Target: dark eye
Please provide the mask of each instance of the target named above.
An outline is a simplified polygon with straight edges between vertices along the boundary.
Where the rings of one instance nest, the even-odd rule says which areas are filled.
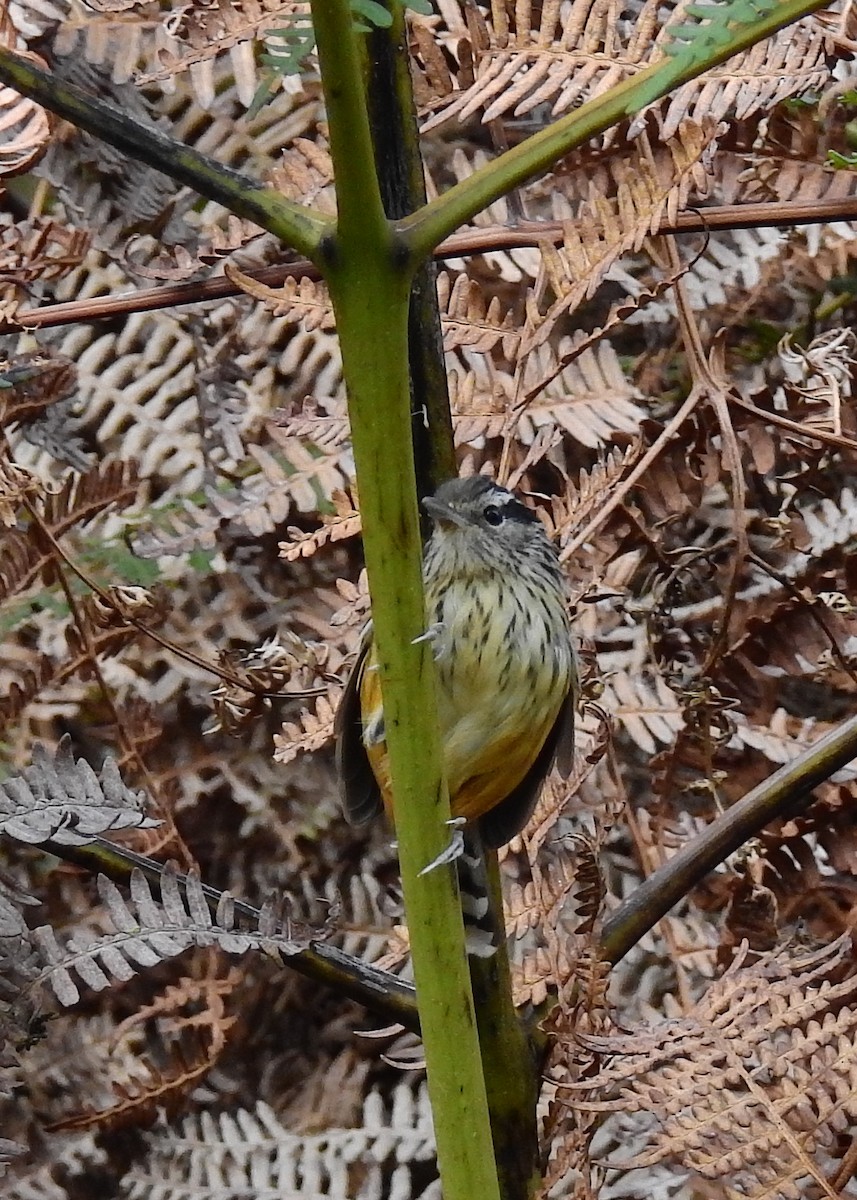
[[[500,509],[492,505],[488,505],[484,511],[484,518],[487,523],[492,526],[499,526],[503,521],[503,515]]]

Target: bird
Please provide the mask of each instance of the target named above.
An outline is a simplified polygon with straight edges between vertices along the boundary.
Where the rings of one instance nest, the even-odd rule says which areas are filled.
[[[460,824],[477,825],[485,848],[498,849],[518,834],[530,818],[542,783],[555,761],[567,773],[573,752],[574,716],[578,688],[575,652],[558,554],[538,516],[512,492],[483,475],[445,481],[422,504],[434,526],[424,550],[423,569],[427,627],[436,665],[438,710],[444,768],[453,818]],[[363,632],[357,658],[346,684],[335,718],[337,768],[346,816],[358,826],[393,808],[381,691],[370,621]]]

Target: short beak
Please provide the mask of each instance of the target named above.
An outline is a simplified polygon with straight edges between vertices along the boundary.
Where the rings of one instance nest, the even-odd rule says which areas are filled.
[[[423,507],[431,519],[439,525],[464,528],[468,523],[465,517],[446,504],[438,500],[433,496],[427,496],[422,501]]]

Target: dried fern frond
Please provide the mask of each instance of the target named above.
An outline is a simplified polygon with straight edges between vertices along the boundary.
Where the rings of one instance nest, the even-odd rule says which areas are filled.
[[[84,475],[69,474],[58,491],[47,494],[41,507],[41,515],[50,532],[57,538],[75,526],[83,526],[112,505],[129,505],[136,498],[139,480],[136,464],[132,461],[107,461],[98,465]]]
[[[231,680],[240,680],[244,686],[232,681],[220,685],[213,693],[215,721],[207,730],[226,729],[233,733],[257,719],[264,708],[270,707],[270,696],[278,693],[283,700],[293,691],[296,698],[313,694],[312,683],[319,683],[318,693],[326,692],[325,673],[329,658],[329,646],[318,642],[311,642],[284,631],[269,639],[256,649],[245,655],[223,654],[220,663],[229,670]]]
[[[3,317],[14,325],[16,310],[20,302],[26,298],[28,285],[38,280],[48,282],[61,279],[79,267],[91,244],[91,236],[88,230],[76,229],[59,221],[44,217],[14,223],[8,218],[0,218],[0,270],[5,283],[1,294]]]
[[[50,1131],[94,1128],[109,1130],[152,1123],[158,1111],[173,1112],[220,1058],[236,1019],[225,1011],[224,998],[234,991],[240,973],[234,968],[226,970],[221,956],[209,954],[200,979],[185,978],[165,990],[120,1024],[106,1016],[65,1018],[51,1025],[48,1036],[34,1051],[27,1062],[31,1102]]]
[[[585,351],[558,374],[553,371],[555,359],[550,347],[542,346],[528,355],[521,382],[521,392],[528,393],[547,376],[551,379],[527,405],[516,405],[517,391],[514,379],[478,356],[468,360],[469,372],[452,367],[449,381],[456,442],[469,443],[485,437],[501,437],[510,427],[524,446],[530,445],[542,426],[557,427],[583,446],[596,449],[610,442],[616,433],[636,434],[644,417],[638,390],[625,376],[614,347],[605,340],[591,350]],[[565,343],[561,340],[559,346],[560,354]]]
[[[337,489],[331,495],[331,499],[336,508],[336,517],[331,517],[323,513],[321,528],[308,533],[296,528],[288,528],[289,540],[280,542],[279,549],[281,555],[287,562],[311,556],[323,546],[355,536],[361,532],[360,515],[348,494]]]
[[[560,552],[573,536],[609,498],[621,479],[634,464],[641,452],[641,443],[638,439],[623,451],[617,447],[608,452],[589,470],[581,469],[576,483],[567,496],[553,498],[551,508],[551,518],[555,531],[555,536]]]
[[[698,29],[698,11],[685,2],[666,10],[651,0],[636,0],[629,12],[619,15],[613,7],[579,0],[564,8],[556,2],[543,7],[526,0],[516,6],[513,19],[501,0],[494,0],[485,16],[459,4],[444,4],[443,13],[446,28],[439,36],[462,65],[457,88],[448,73],[426,71],[422,78],[425,92],[435,80],[441,94],[432,96],[433,114],[425,124],[429,128],[478,115],[483,122],[522,117],[544,108],[555,118],[616,85],[641,66],[662,59],[665,45],[681,34],[683,18]],[[739,119],[788,96],[821,88],[825,77],[825,36],[819,25],[809,19],[790,27],[678,90],[664,105],[662,137],[672,138],[682,120],[709,116],[718,121],[734,113]]]
[[[51,839],[60,844],[79,845],[106,831],[130,828],[149,828],[159,823],[143,813],[144,799],[142,793],[132,791],[124,785],[114,759],[106,759],[99,778],[85,760],[74,760],[70,738],[66,735],[53,758],[42,746],[33,747],[33,765],[19,775],[8,778],[0,786],[0,826],[7,835],[21,841],[37,843]]]
[[[453,279],[448,272],[442,272],[438,277],[437,283],[445,350],[449,351],[459,346],[467,347],[474,352],[488,354],[498,348],[506,361],[512,362],[516,359],[521,338],[516,317],[510,309],[504,307],[497,296],[487,297],[481,285],[464,272]]]
[[[853,1033],[857,1017],[850,1001],[857,987],[855,976],[841,977],[851,949],[848,935],[816,950],[792,946],[751,961],[745,946],[722,977],[710,986],[691,1014],[630,1035],[580,1036],[588,1050],[613,1059],[585,1083],[575,1084],[569,1102],[591,1112],[644,1112],[652,1114],[647,1150],[611,1167],[627,1171],[666,1161],[679,1171],[689,1168],[723,1188],[728,1197],[792,1197],[837,1195],[828,1181],[835,1176],[838,1131],[857,1111]],[[621,1099],[600,1098],[621,1088]]]
[[[129,1200],[144,1200],[156,1185],[161,1200],[181,1200],[201,1175],[222,1200],[240,1200],[250,1188],[254,1194],[288,1195],[296,1200],[316,1200],[320,1196],[348,1196],[350,1200],[365,1200],[384,1195],[428,1199],[437,1194],[434,1184],[424,1187],[426,1176],[433,1180],[434,1141],[425,1084],[417,1088],[401,1082],[387,1102],[378,1090],[368,1094],[360,1128],[326,1130],[320,1133],[297,1135],[283,1126],[269,1107],[259,1102],[254,1110],[239,1109],[235,1114],[205,1112],[185,1118],[176,1131],[165,1127],[146,1135],[150,1148],[149,1162],[133,1167],[122,1180],[122,1195]]]
[[[283,318],[290,324],[300,325],[307,330],[321,329],[330,330],[336,328],[332,306],[326,285],[307,278],[296,279],[289,276],[280,288],[274,289],[243,273],[234,264],[226,263],[225,273],[242,291],[265,304],[274,316]]]
[[[4,84],[0,89],[0,126],[4,132],[4,140],[0,152],[0,176],[14,176],[31,170],[46,151],[55,121],[51,113]],[[43,69],[48,68],[44,59],[23,49],[19,44],[19,35],[8,8],[4,7],[0,15],[0,45],[17,51],[20,56]]]
[[[335,211],[335,195],[333,187],[333,165],[326,142],[319,138],[313,139],[297,137],[283,151],[280,159],[271,170],[268,177],[269,181],[283,196],[302,204],[311,204],[325,212],[331,213]]]
[[[648,677],[640,674],[617,673],[606,683],[604,701],[605,707],[644,754],[654,754],[658,746],[672,744],[677,732],[685,726],[680,700],[660,676]]]
[[[45,408],[70,395],[75,389],[77,376],[75,366],[72,361],[64,356],[41,353],[35,353],[16,357],[0,366],[0,411],[4,425],[30,421],[43,412]]]
[[[277,763],[284,764],[292,761],[300,754],[313,752],[330,743],[334,733],[335,703],[327,696],[321,696],[316,701],[313,710],[303,709],[300,715],[300,724],[285,722],[280,733],[276,734],[274,738],[275,752],[274,756]]]
[[[527,302],[527,333],[522,341],[524,355],[542,344],[550,335],[562,315],[573,311],[592,294],[621,255],[641,248],[646,238],[657,232],[662,221],[675,218],[675,212],[686,204],[691,189],[704,196],[711,167],[711,146],[717,131],[716,124],[707,120],[702,123],[683,122],[672,139],[652,145],[647,137],[641,138],[628,158],[611,158],[589,183],[589,195],[575,221],[566,223],[562,248],[545,241],[541,246],[542,268],[550,285],[551,305],[541,314],[533,298]]]
[[[251,104],[259,82],[252,46],[253,40],[261,34],[307,25],[307,4],[290,0],[222,0],[217,5],[193,4],[187,6],[162,34],[158,69],[137,77],[138,84],[163,81],[180,72],[191,70],[198,97],[203,107],[208,107],[215,98],[213,63],[216,57],[228,52],[239,95],[246,106]]]
[[[91,1132],[52,1136],[48,1147],[40,1146],[22,1162],[16,1163],[3,1177],[3,1189],[5,1200],[72,1200],[78,1187],[92,1172],[103,1168],[108,1157]],[[67,1170],[61,1184],[56,1181],[54,1155],[61,1155]]]
[[[101,875],[98,880],[99,893],[117,932],[84,941],[82,935],[70,937],[62,946],[50,926],[41,926],[33,933],[46,964],[33,982],[33,986],[49,986],[63,1005],[77,1004],[81,993],[72,973],[96,992],[111,986],[113,980],[128,980],[142,968],[149,968],[194,946],[217,946],[229,953],[242,954],[254,949],[289,956],[306,945],[310,937],[294,936],[278,922],[273,904],[263,906],[257,931],[237,928],[230,895],[222,893],[216,915],[211,914],[200,880],[191,873],[180,887],[175,869],[168,866],[161,880],[161,899],[156,901],[144,876],[135,869],[130,882],[131,901],[126,901],[117,886]]]

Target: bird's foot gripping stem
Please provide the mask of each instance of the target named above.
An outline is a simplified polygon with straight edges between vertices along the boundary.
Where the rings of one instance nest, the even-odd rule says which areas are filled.
[[[463,828],[466,824],[466,819],[462,817],[453,817],[447,823],[452,831],[449,843],[440,854],[423,868],[419,873],[419,877],[424,876],[438,867],[457,861],[464,852],[464,839]]]
[[[413,639],[412,644],[417,645],[423,642],[428,642],[432,645],[434,661],[438,661],[445,649],[439,643],[440,636],[444,628],[443,622],[434,622],[427,628],[425,632]]]

